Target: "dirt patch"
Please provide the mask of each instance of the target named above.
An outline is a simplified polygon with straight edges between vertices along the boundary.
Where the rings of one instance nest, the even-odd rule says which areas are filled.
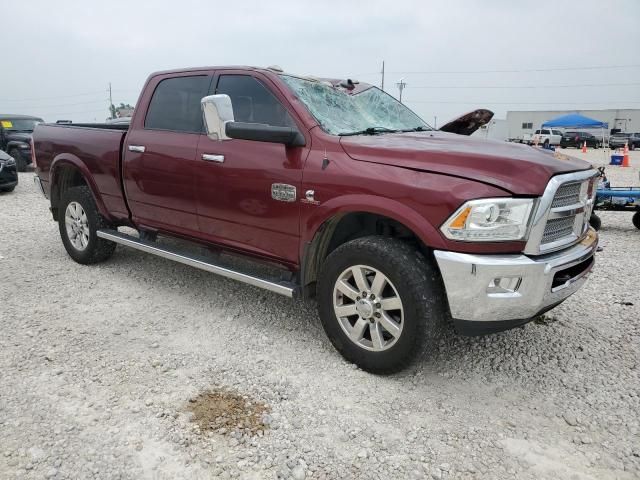
[[[187,408],[193,415],[192,421],[200,427],[201,432],[214,431],[225,434],[240,430],[253,435],[268,428],[265,422],[265,416],[269,411],[269,407],[263,403],[252,399],[247,396],[220,389],[206,391],[194,398],[190,399]]]

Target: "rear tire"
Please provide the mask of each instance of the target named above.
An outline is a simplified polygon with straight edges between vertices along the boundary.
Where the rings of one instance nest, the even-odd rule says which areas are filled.
[[[15,159],[16,164],[16,168],[18,172],[25,172],[27,169],[27,163],[24,159],[21,152],[17,149],[15,148],[11,148],[13,149],[9,150],[8,154]]]
[[[81,264],[91,264],[101,262],[111,257],[116,247],[116,243],[97,237],[97,230],[111,228],[109,222],[99,213],[89,187],[85,186],[77,186],[69,189],[63,193],[58,212],[59,229],[62,241],[69,256],[75,261]]]
[[[544,141],[543,146],[544,149],[548,149],[550,144],[549,140],[548,139]]]
[[[350,241],[340,246],[328,256],[321,271],[318,283],[318,306],[323,327],[332,344],[347,360],[372,373],[391,373],[405,368],[417,358],[421,352],[433,350],[447,311],[444,290],[436,268],[417,250],[406,243],[394,238],[371,236]],[[337,311],[345,311],[345,316],[338,317]],[[360,272],[364,275],[360,279],[356,272]]]
[[[13,187],[0,188],[0,192],[8,192],[6,193],[13,192],[15,190],[15,186],[11,186]]]

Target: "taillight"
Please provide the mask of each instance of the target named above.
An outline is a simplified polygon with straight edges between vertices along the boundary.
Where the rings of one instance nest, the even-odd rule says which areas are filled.
[[[34,143],[33,138],[30,139],[31,151],[31,156],[32,164],[34,168],[38,168],[37,167],[35,152]]]

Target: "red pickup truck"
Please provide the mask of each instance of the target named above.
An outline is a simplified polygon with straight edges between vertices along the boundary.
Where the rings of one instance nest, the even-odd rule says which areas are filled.
[[[406,366],[421,351],[430,351],[441,322],[451,319],[461,334],[482,334],[520,325],[563,301],[581,287],[593,266],[598,234],[587,224],[594,201],[596,172],[589,164],[569,158],[559,159],[528,146],[478,139],[467,136],[488,112],[482,110],[448,126],[449,132],[435,131],[409,109],[376,87],[358,82],[291,75],[277,68],[214,67],[153,73],[147,80],[130,124],[38,125],[33,136],[37,183],[49,201],[67,253],[84,265],[108,259],[118,243],[292,297],[316,297],[323,329],[342,356],[371,372],[390,372]],[[213,256],[198,256],[180,248],[181,243],[195,243],[280,267],[282,273],[274,278],[223,265]],[[117,230],[123,226],[136,228],[138,235]]]

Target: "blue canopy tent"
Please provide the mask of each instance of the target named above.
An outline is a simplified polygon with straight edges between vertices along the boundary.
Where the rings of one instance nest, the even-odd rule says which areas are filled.
[[[608,128],[608,123],[599,121],[576,113],[561,116],[542,124],[542,127],[553,128],[553,127],[560,128],[580,128],[584,129],[595,128]]]
[[[542,124],[542,128],[574,128],[585,129],[600,128],[602,135],[602,145],[606,148],[607,146],[605,142],[605,131],[608,127],[608,123],[597,120],[575,113],[572,114],[567,114],[548,121]]]

